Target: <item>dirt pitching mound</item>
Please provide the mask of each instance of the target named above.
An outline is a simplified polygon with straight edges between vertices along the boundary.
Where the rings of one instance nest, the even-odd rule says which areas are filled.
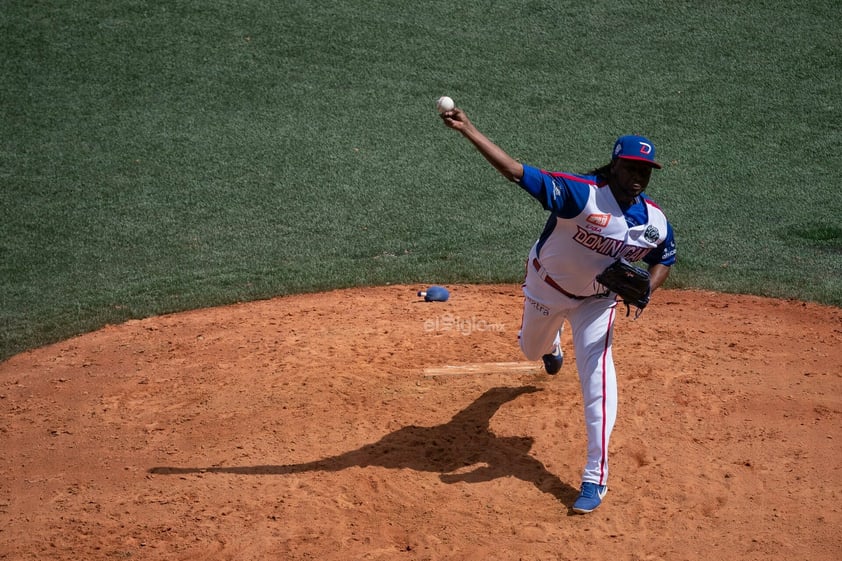
[[[546,376],[539,363],[524,362],[516,343],[522,305],[519,286],[452,286],[448,303],[425,303],[414,295],[419,287],[397,286],[296,296],[129,322],[13,357],[0,365],[0,559],[333,560],[498,560],[787,559],[836,561],[842,557],[842,424],[842,310],[810,304],[688,291],[661,291],[638,321],[621,317],[614,336],[621,405],[611,445],[612,475],[605,504],[589,516],[571,515],[585,453],[582,406],[568,330],[565,334],[566,364],[558,376]]]

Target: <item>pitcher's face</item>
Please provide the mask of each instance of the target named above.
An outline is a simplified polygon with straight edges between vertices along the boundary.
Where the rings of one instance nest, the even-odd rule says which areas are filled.
[[[613,193],[618,202],[629,204],[648,187],[653,167],[647,163],[628,159],[618,158],[613,161],[611,167],[611,173],[610,186]]]

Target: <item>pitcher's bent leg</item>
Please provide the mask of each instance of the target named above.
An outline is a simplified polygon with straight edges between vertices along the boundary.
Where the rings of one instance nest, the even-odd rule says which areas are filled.
[[[552,353],[556,345],[560,345],[560,334],[565,318],[564,314],[556,310],[552,310],[545,304],[531,297],[524,287],[524,304],[521,328],[519,334],[519,342],[522,352],[528,360],[540,360],[544,354]]]

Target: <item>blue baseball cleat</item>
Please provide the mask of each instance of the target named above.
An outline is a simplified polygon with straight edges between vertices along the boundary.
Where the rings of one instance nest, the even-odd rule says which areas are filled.
[[[558,373],[562,367],[563,363],[563,354],[560,348],[558,346],[553,353],[543,355],[542,359],[544,363],[545,371],[550,375],[554,375]]]
[[[581,487],[581,491],[579,496],[573,505],[572,510],[577,513],[582,514],[590,513],[600,505],[608,490],[607,485],[599,485],[589,482],[584,482]]]

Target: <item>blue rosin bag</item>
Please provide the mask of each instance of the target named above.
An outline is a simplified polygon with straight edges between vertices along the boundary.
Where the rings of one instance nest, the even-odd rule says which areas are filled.
[[[429,287],[426,291],[419,291],[417,296],[423,297],[425,301],[430,302],[436,301],[443,302],[447,301],[449,297],[449,292],[445,287],[434,285]]]

